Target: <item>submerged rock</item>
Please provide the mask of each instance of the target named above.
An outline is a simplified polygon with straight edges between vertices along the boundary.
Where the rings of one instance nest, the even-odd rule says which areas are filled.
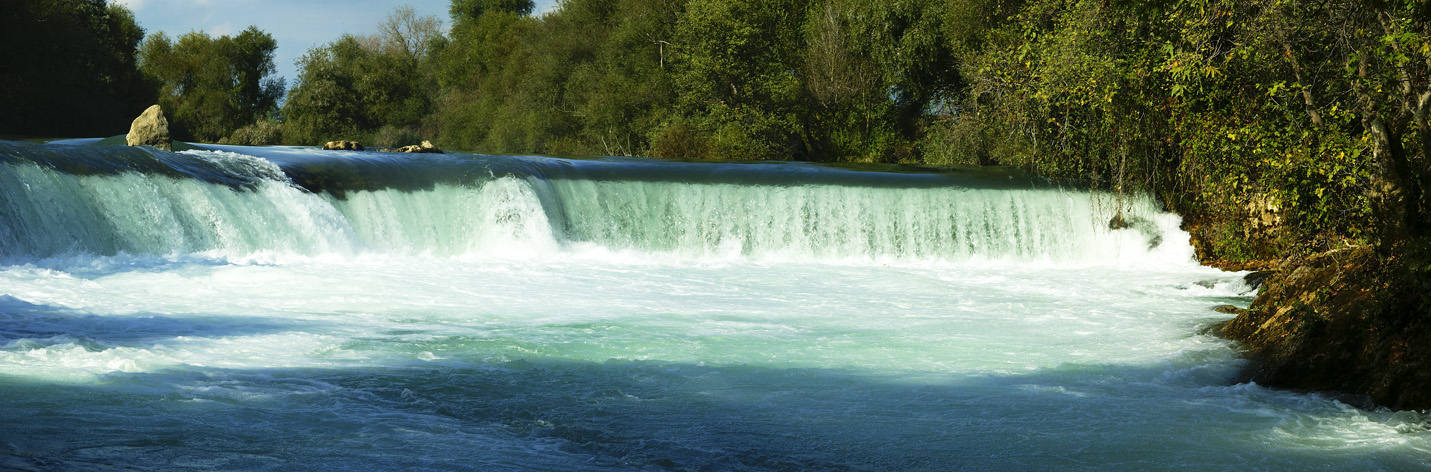
[[[163,114],[161,107],[157,104],[148,108],[132,122],[130,130],[126,137],[126,144],[130,146],[150,145],[167,151],[172,149],[167,120]]]
[[[1263,271],[1257,271],[1247,274],[1243,279],[1245,284],[1252,289],[1259,289],[1274,272],[1265,270]]]
[[[1151,249],[1155,248],[1162,244],[1163,240],[1162,233],[1155,223],[1149,219],[1136,216],[1125,217],[1120,213],[1110,219],[1108,226],[1110,230],[1121,230],[1130,229],[1135,230],[1143,234],[1148,239],[1148,248]]]
[[[1239,315],[1245,313],[1245,310],[1239,308],[1233,305],[1220,305],[1213,308],[1213,310],[1219,313]]]
[[[395,152],[414,153],[435,153],[440,154],[445,153],[434,145],[429,141],[425,140],[419,145],[415,145],[405,146],[394,149]]]
[[[323,149],[326,150],[338,150],[361,151],[365,149],[359,142],[340,140],[338,141],[330,141],[324,144]]]

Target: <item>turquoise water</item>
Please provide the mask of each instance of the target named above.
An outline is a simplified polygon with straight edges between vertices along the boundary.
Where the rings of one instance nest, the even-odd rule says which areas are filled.
[[[1420,470],[1431,466],[1431,435],[1425,415],[1358,410],[1325,396],[1232,383],[1245,362],[1230,343],[1204,334],[1206,326],[1228,318],[1211,307],[1251,301],[1239,275],[1196,266],[1177,219],[1146,200],[1124,204],[1141,229],[1112,231],[1103,224],[1115,203],[1105,197],[1007,175],[909,175],[778,164],[712,165],[451,155],[404,162],[380,155],[234,147],[188,153],[0,143],[0,463],[0,469],[234,470],[1169,470]]]

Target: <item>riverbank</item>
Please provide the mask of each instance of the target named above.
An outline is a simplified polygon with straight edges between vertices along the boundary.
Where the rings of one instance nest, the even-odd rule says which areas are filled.
[[[1287,258],[1276,267],[1249,308],[1218,328],[1220,336],[1243,343],[1253,362],[1240,379],[1275,388],[1341,394],[1340,400],[1364,408],[1385,407],[1398,410],[1422,410],[1431,408],[1431,377],[1431,324],[1425,318],[1431,307],[1431,246],[1425,240],[1392,247],[1380,252],[1369,246],[1352,246]]]

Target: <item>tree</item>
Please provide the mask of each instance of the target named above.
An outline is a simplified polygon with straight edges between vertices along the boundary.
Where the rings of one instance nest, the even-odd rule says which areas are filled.
[[[231,69],[230,74],[233,78],[234,116],[242,120],[239,125],[245,124],[266,117],[275,110],[278,100],[283,97],[285,86],[285,79],[272,77],[276,70],[274,59],[277,43],[270,35],[250,26],[232,40],[232,50],[229,62]]]
[[[162,32],[150,35],[140,47],[140,67],[146,75],[160,84],[159,102],[170,118],[171,130],[177,138],[213,142],[228,136],[241,127],[268,116],[275,110],[277,101],[283,95],[284,79],[271,77],[275,70],[273,59],[276,43],[271,36],[252,26],[235,37],[223,36],[215,38],[201,32],[193,32],[183,35],[175,42]]]
[[[504,12],[521,16],[531,14],[535,7],[533,0],[453,0],[450,8],[450,12],[455,24],[468,23],[475,23],[485,14],[491,12]]]
[[[373,127],[358,91],[352,65],[367,53],[356,37],[346,35],[329,45],[308,51],[298,62],[300,70],[298,80],[290,92],[282,111],[285,121],[285,139],[295,144],[316,144],[342,136],[348,136]]]
[[[101,0],[13,0],[0,3],[0,43],[6,45],[0,51],[0,92],[0,132],[51,135],[88,135],[121,133],[128,129],[129,122],[153,101],[153,93],[136,66],[136,49],[144,34],[127,8]]]
[[[912,158],[914,143],[922,139],[923,127],[936,103],[952,100],[963,85],[951,50],[944,39],[942,10],[944,2],[929,0],[894,3],[878,3],[831,0],[817,7],[805,27],[807,36],[802,73],[814,112],[805,121],[817,138],[814,153],[830,160],[896,160]]]
[[[531,93],[554,95],[556,91],[545,78],[532,75],[533,58],[542,54],[536,42],[539,21],[526,15],[530,8],[494,9],[460,12],[458,2],[454,2],[452,38],[436,51],[438,80],[442,90],[438,99],[442,106],[433,121],[447,145],[490,152],[534,152],[541,147],[540,137],[545,135],[543,128],[550,123],[529,112],[534,108],[552,107],[550,97],[532,97]]]
[[[1016,151],[997,153],[1001,162],[1029,166],[1047,175],[1078,178],[1114,192],[1154,191],[1189,220],[1196,233],[1211,224],[1209,252],[1232,259],[1271,258],[1290,245],[1344,238],[1374,242],[1385,250],[1425,234],[1430,133],[1424,117],[1431,108],[1431,59],[1424,2],[1190,0],[1173,3],[1033,0],[1019,4],[992,2],[962,11],[980,11],[994,20],[988,31],[960,37],[965,75],[973,80],[954,127],[981,136],[1012,136]]]
[[[409,7],[400,7],[392,12],[379,27],[379,34],[372,36],[345,35],[333,43],[311,50],[300,59],[300,76],[283,108],[287,131],[286,140],[297,144],[317,144],[341,135],[351,139],[367,139],[376,145],[391,147],[416,143],[425,119],[432,113],[434,100],[438,87],[427,46],[443,41],[436,17],[420,17]]]
[[[676,127],[691,127],[706,138],[714,157],[727,159],[810,158],[812,149],[811,138],[802,126],[801,82],[797,74],[799,67],[799,30],[804,21],[805,5],[796,1],[772,2],[748,0],[692,0],[675,31],[678,55],[675,62],[674,81],[678,95]]]
[[[390,13],[379,26],[378,37],[382,42],[383,47],[392,53],[400,53],[415,60],[426,58],[429,45],[441,36],[441,22],[436,16],[419,16],[411,6],[401,6]]]

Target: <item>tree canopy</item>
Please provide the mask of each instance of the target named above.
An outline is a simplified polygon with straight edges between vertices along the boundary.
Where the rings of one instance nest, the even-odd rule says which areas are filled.
[[[980,45],[964,53],[964,71],[972,79],[966,95],[962,142],[997,161],[1032,166],[1047,174],[1078,177],[1110,189],[1131,188],[1156,190],[1179,211],[1242,224],[1223,251],[1249,257],[1266,257],[1289,241],[1337,236],[1392,241],[1423,233],[1427,223],[1423,187],[1428,176],[1431,133],[1424,116],[1431,104],[1431,58],[1424,2],[1190,0],[1171,4],[1082,0],[1038,0],[1013,7],[995,0],[980,0],[992,26],[976,37]],[[1260,235],[1256,228],[1269,219],[1289,227],[1289,232]]]
[[[170,117],[172,133],[179,139],[213,142],[228,136],[241,127],[263,118],[273,112],[284,91],[284,79],[271,77],[275,71],[273,56],[277,43],[270,35],[252,26],[235,36],[212,37],[202,32],[189,32],[172,41],[164,32],[150,34],[140,47],[140,68],[146,76],[160,85],[158,102]]]
[[[131,12],[123,6],[100,0],[8,0],[0,5],[0,62],[0,118],[0,132],[22,134],[42,134],[54,136],[79,136],[118,133],[128,129],[129,121],[153,101],[153,90],[136,68],[136,49],[144,35]]]

